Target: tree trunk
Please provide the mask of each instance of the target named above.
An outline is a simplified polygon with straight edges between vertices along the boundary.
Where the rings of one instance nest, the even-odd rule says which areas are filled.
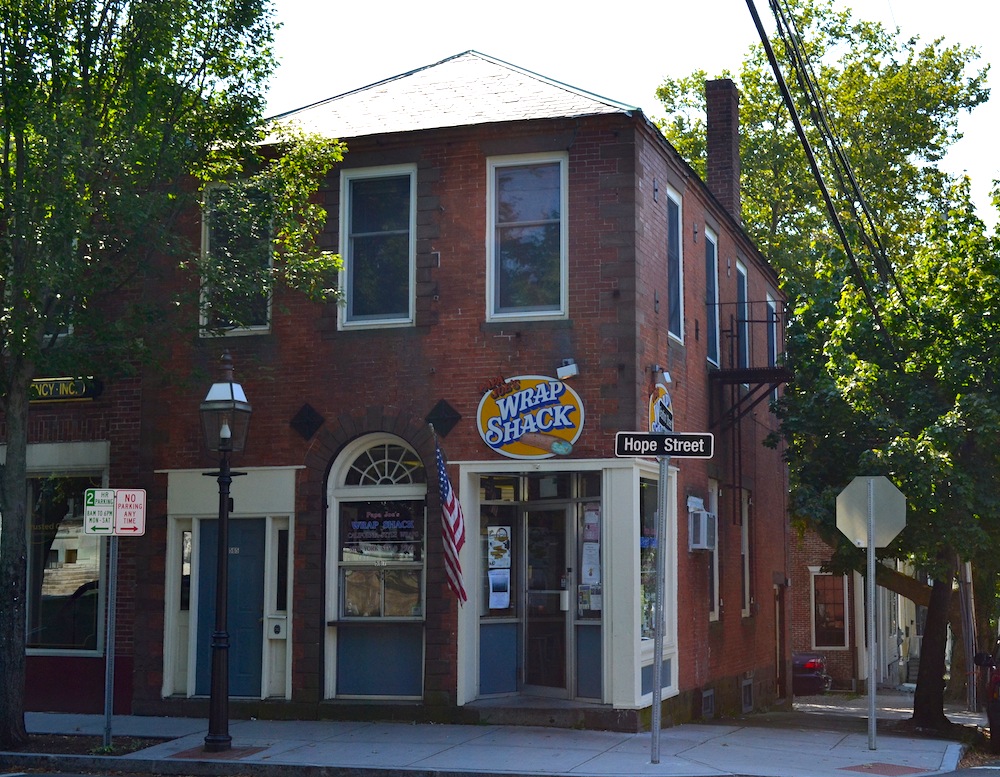
[[[951,724],[944,714],[944,682],[948,619],[952,593],[952,580],[950,575],[942,579],[935,579],[932,587],[921,651],[921,656],[917,684],[914,696],[914,710],[912,721],[918,728],[945,729]]]
[[[0,749],[11,749],[28,741],[24,719],[26,601],[27,496],[26,464],[28,397],[29,380],[22,374],[14,373],[9,381],[3,407],[7,430],[6,460],[0,476],[0,586],[3,592],[0,596],[0,713]]]

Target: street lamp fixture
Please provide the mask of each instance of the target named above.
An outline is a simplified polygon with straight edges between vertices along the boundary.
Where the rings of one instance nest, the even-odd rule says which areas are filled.
[[[244,450],[252,408],[241,385],[233,381],[233,367],[231,355],[227,352],[222,355],[222,381],[213,384],[200,407],[200,411],[207,449],[219,454],[219,471],[204,474],[217,477],[219,492],[215,618],[215,625],[211,641],[212,655],[209,721],[208,732],[204,740],[204,749],[208,752],[221,752],[231,749],[231,737],[229,733],[229,638],[227,622],[228,618],[228,526],[230,506],[230,488],[232,477],[243,473],[232,473],[230,467],[230,454]]]

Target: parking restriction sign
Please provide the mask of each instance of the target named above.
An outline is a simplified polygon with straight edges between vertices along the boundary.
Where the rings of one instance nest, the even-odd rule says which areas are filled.
[[[84,534],[120,536],[143,536],[145,529],[145,489],[86,489],[84,504]]]
[[[114,534],[115,495],[115,489],[96,489],[92,488],[85,491],[84,517],[84,530],[85,534],[109,535]]]

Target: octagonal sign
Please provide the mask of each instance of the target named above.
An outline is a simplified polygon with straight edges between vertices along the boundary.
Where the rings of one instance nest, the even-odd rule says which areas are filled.
[[[868,547],[868,524],[870,515],[874,524],[874,547],[886,547],[906,525],[906,499],[896,486],[884,476],[870,477],[861,476],[854,479],[838,496],[836,502],[836,521],[838,529],[857,547]]]

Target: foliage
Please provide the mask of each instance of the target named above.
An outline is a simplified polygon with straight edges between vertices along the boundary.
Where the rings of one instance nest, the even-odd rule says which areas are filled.
[[[999,244],[974,214],[966,180],[949,178],[937,165],[958,134],[958,116],[987,100],[986,68],[975,70],[976,50],[934,40],[926,44],[836,10],[829,0],[781,1],[799,34],[773,46],[847,239],[847,245],[838,237],[761,45],[752,48],[740,72],[743,214],[747,231],[778,270],[793,313],[787,329],[786,358],[795,375],[778,406],[790,469],[792,515],[836,543],[835,496],[858,474],[887,474],[908,497],[908,526],[884,556],[906,560],[949,580],[957,556],[969,560],[997,547],[997,502],[990,486],[999,475],[996,379],[1000,362],[995,331],[1000,287]],[[702,73],[687,79],[668,79],[658,93],[672,117],[660,123],[665,134],[682,152],[703,151],[702,127],[679,118],[698,104]],[[789,75],[792,40],[807,54],[816,98],[808,102],[809,80]],[[844,541],[831,566],[855,565],[858,553]]]
[[[96,366],[134,368],[151,353],[153,326],[196,327],[199,323],[171,317],[175,310],[190,318],[189,310],[144,290],[185,285],[172,278],[177,269],[196,274],[206,268],[187,235],[205,182],[225,181],[267,192],[275,241],[273,267],[265,281],[279,280],[318,298],[329,290],[337,258],[316,250],[313,241],[324,214],[311,198],[319,182],[343,151],[340,144],[286,133],[267,146],[261,124],[265,84],[274,68],[271,0],[0,0],[0,345],[0,395],[6,439],[6,457],[0,482],[0,624],[0,747],[24,741],[23,717],[26,482],[28,391],[34,375],[88,375]],[[213,268],[215,288],[247,289],[239,263]]]

